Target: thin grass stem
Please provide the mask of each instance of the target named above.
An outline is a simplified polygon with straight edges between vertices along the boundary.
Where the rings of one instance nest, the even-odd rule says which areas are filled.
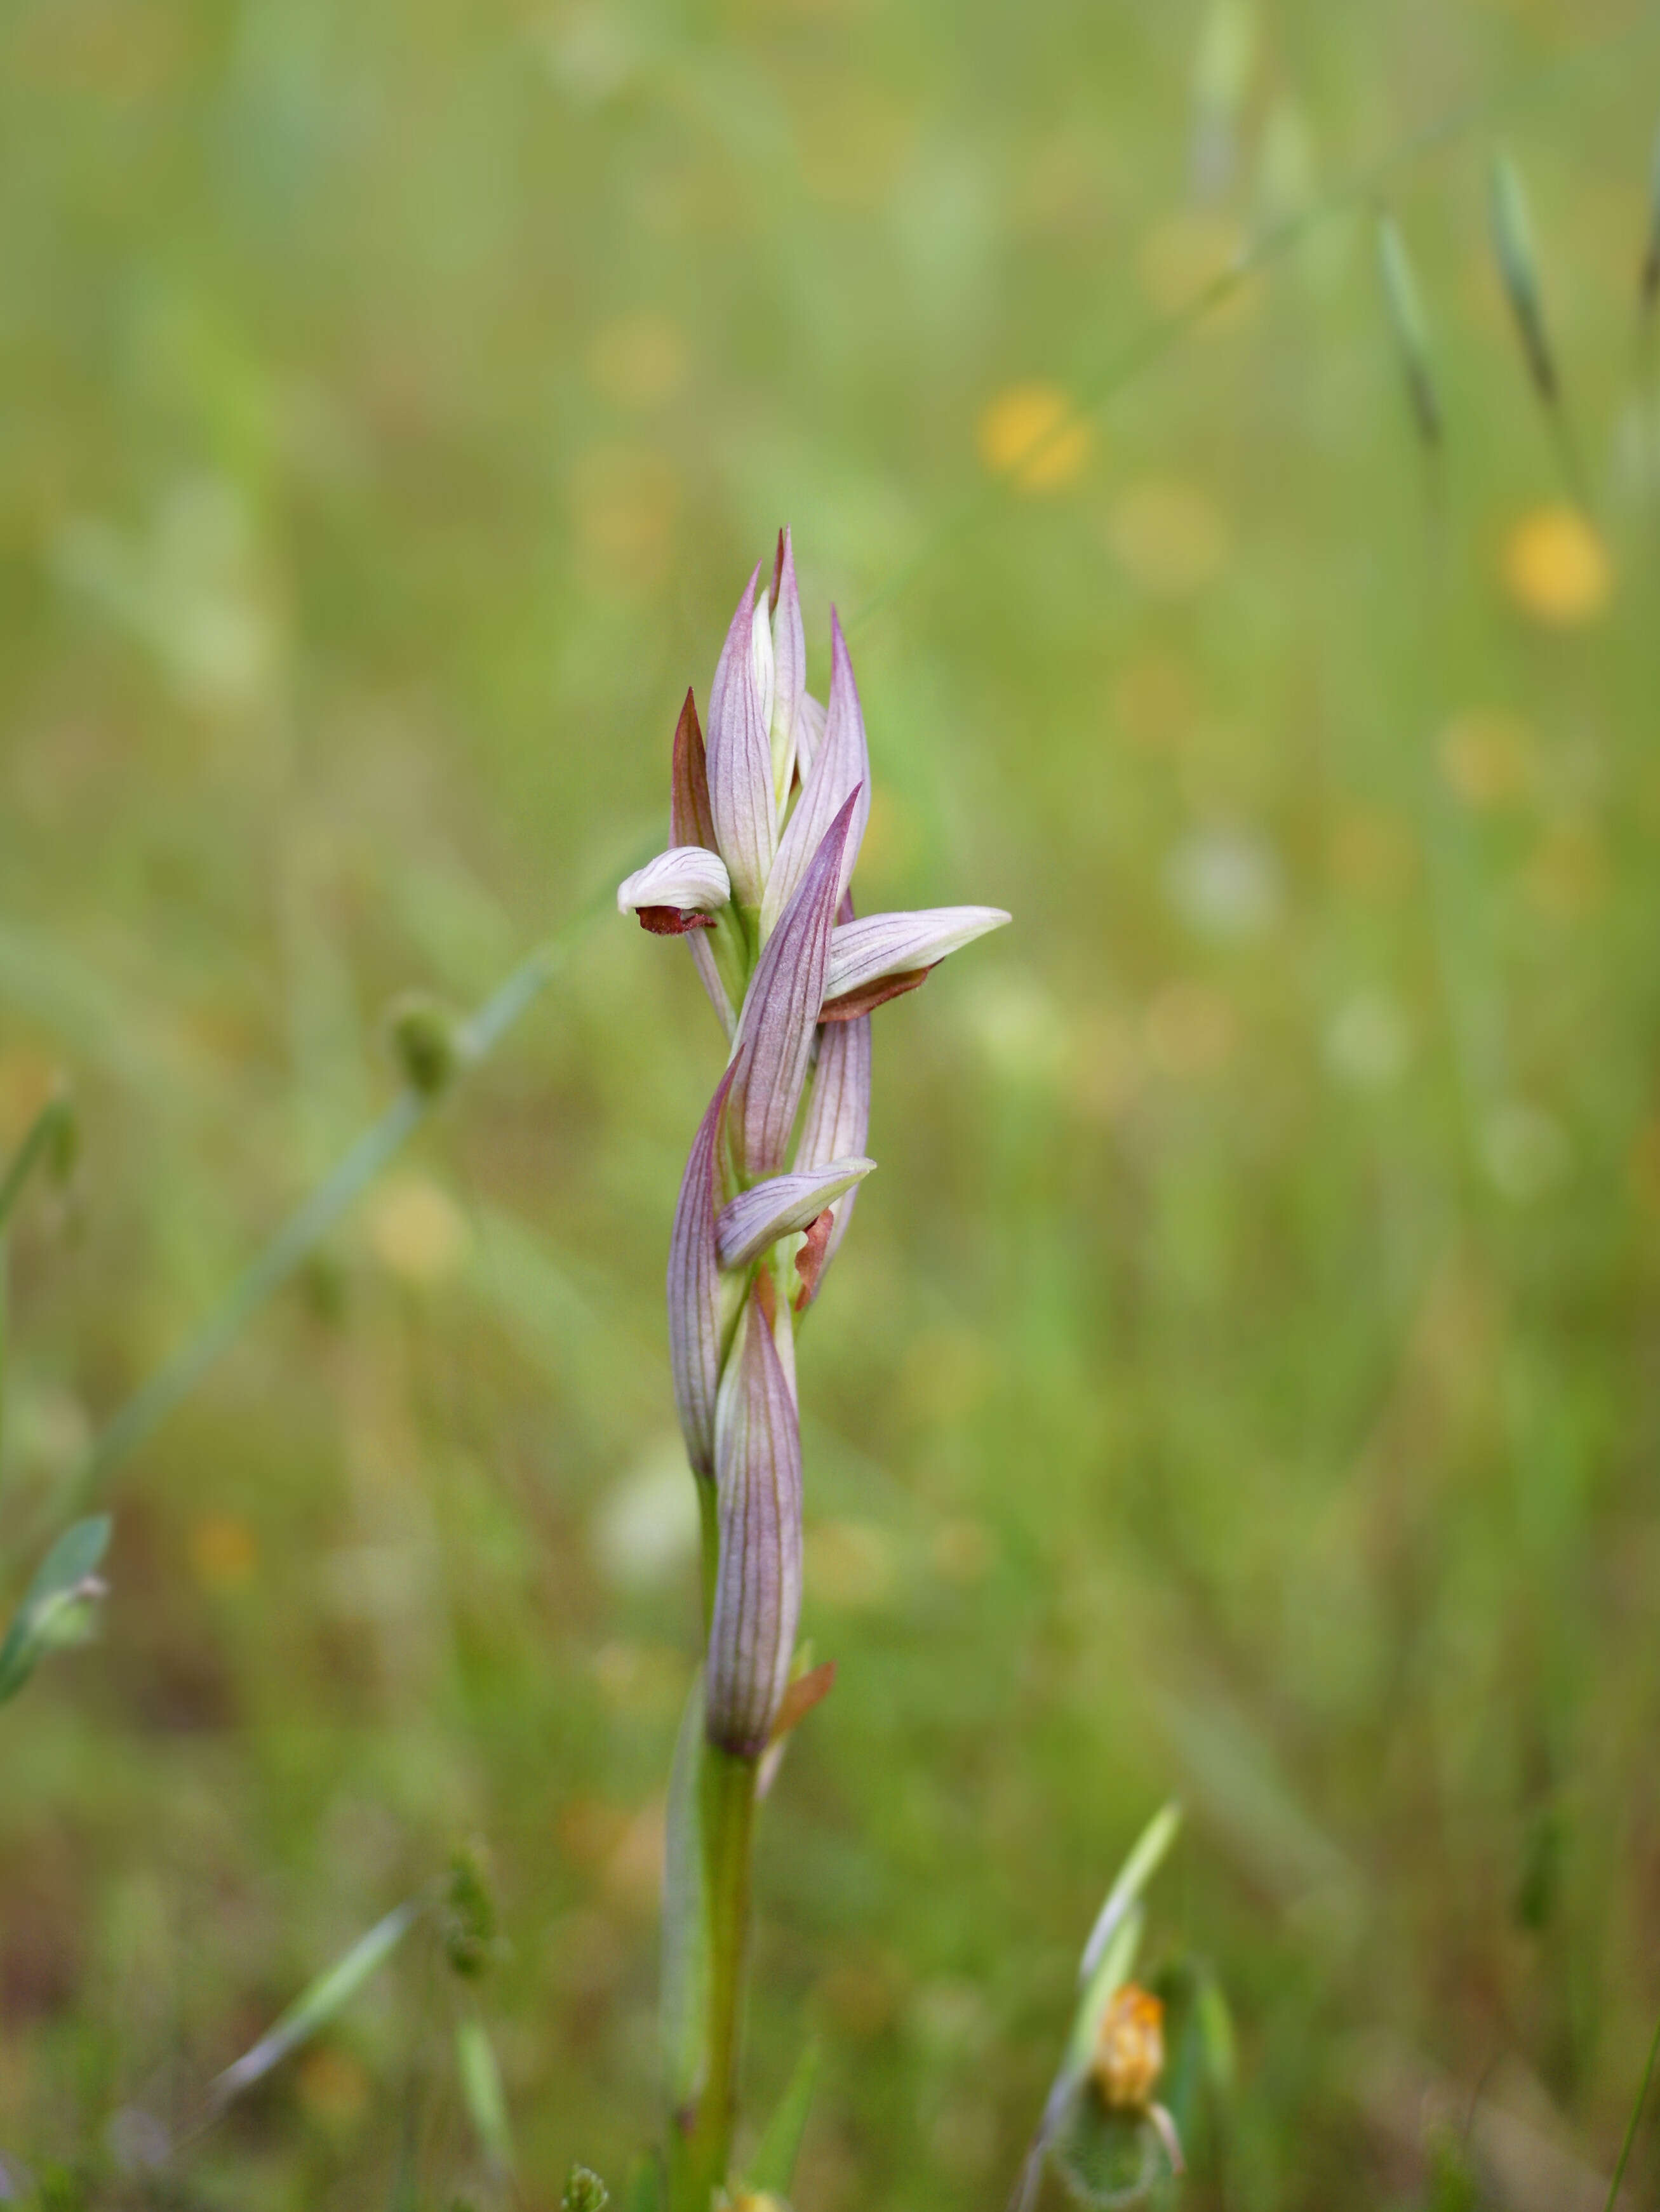
[[[449,1090],[407,1084],[299,1206],[228,1291],[194,1334],[119,1409],[96,1438],[52,1509],[54,1516],[80,1508],[100,1491],[118,1467],[150,1438],[238,1338],[252,1316],[289,1281],[412,1136],[433,1115]],[[456,1075],[477,1066],[518,1023],[611,902],[608,882],[558,932],[532,951],[457,1029],[454,1042]]]
[[[1660,2053],[1660,2021],[1657,2021],[1641,2080],[1611,2180],[1604,2212],[1615,2212],[1623,2179],[1634,2144],[1643,2112]]]

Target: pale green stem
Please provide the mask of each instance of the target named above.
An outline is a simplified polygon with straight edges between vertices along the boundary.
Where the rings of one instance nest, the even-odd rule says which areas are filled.
[[[714,2191],[726,2182],[736,2105],[750,1906],[751,1872],[757,1765],[710,1745],[705,1752],[702,1789],[706,1909],[708,1912],[711,1950],[708,2004],[707,2075],[695,2107],[672,2118],[670,2149],[670,2212],[708,2212]]]

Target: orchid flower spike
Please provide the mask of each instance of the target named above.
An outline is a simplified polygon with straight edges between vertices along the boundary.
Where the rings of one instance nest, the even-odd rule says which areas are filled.
[[[806,691],[805,634],[790,533],[781,531],[767,586],[757,565],[731,620],[709,690],[707,738],[689,691],[673,736],[669,847],[619,886],[618,905],[653,933],[684,936],[729,1040],[729,1061],[696,1133],[676,1207],[667,1279],[674,1394],[692,1471],[714,1494],[704,1526],[715,1534],[704,1715],[708,1741],[741,1759],[759,1760],[784,1710],[800,1600],[801,1469],[794,1368],[794,1334],[845,1235],[859,1188],[868,1174],[872,1009],[920,984],[939,960],[1010,919],[1001,909],[975,905],[854,918],[850,887],[870,810],[871,771],[862,708],[845,638],[832,611],[830,692],[822,705]]]

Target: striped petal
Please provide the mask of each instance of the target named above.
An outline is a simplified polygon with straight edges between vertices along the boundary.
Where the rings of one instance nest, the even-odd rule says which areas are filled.
[[[868,1139],[871,1095],[871,1026],[868,1015],[821,1027],[816,1069],[794,1163],[797,1171],[812,1170],[831,1160],[860,1155]],[[811,1304],[849,1224],[858,1191],[855,1184],[834,1203],[830,1230],[816,1252],[804,1253],[798,1261],[804,1279],[800,1304]]]
[[[696,844],[672,847],[626,878],[617,890],[618,909],[623,913],[657,907],[704,913],[712,912],[727,903],[731,894],[727,872],[719,854]]]
[[[783,1235],[802,1230],[873,1170],[876,1162],[864,1157],[843,1157],[808,1170],[787,1173],[767,1180],[742,1193],[722,1210],[717,1221],[717,1244],[721,1267],[729,1271],[742,1268]]]
[[[797,1409],[763,1303],[764,1292],[759,1281],[751,1291],[721,1386],[716,1425],[719,1563],[707,1667],[707,1728],[711,1742],[739,1758],[759,1759],[784,1698],[800,1614],[801,1590],[802,1480]]]
[[[827,720],[827,707],[811,695],[805,695],[801,700],[797,730],[797,768],[804,784],[818,750],[824,740]]]
[[[780,533],[770,595],[774,682],[770,734],[775,798],[781,812],[787,799],[795,769],[798,724],[806,689],[806,642],[791,536],[787,528]]]
[[[707,1480],[714,1475],[716,1407],[720,1375],[720,1276],[716,1234],[718,1154],[721,1121],[733,1077],[730,1066],[722,1078],[695,1139],[684,1171],[671,1234],[667,1288],[672,1374],[677,1407],[693,1474]]]
[[[740,1014],[733,1055],[730,1123],[735,1162],[744,1180],[779,1171],[799,1105],[828,974],[833,919],[838,899],[842,859],[860,793],[851,794],[829,827],[796,892],[761,954]]]
[[[839,892],[845,892],[854,871],[869,811],[869,763],[864,724],[851,663],[838,621],[832,611],[832,678],[824,740],[816,750],[796,807],[780,842],[762,904],[761,933],[763,943],[800,882],[830,823],[853,793],[859,793],[859,802],[843,856]]]
[[[733,617],[711,685],[707,750],[707,768],[712,818],[718,846],[728,868],[735,897],[744,906],[758,909],[776,847],[776,805],[773,792],[770,742],[755,667],[755,586],[760,573],[757,564]]]
[[[881,981],[927,969],[950,953],[1011,921],[1007,912],[988,907],[967,906],[875,915],[837,927],[832,940],[825,995],[827,1018],[836,1001],[848,997]]]

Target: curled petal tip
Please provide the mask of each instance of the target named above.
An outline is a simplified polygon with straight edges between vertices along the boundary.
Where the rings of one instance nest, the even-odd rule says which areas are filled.
[[[865,1157],[841,1158],[821,1165],[770,1178],[742,1193],[723,1209],[716,1229],[721,1267],[730,1271],[743,1267],[784,1235],[804,1229],[836,1200],[874,1170],[875,1162]]]
[[[680,913],[710,915],[730,902],[731,889],[727,872],[719,855],[698,844],[672,847],[628,877],[617,889],[617,903],[620,913],[666,908]]]

